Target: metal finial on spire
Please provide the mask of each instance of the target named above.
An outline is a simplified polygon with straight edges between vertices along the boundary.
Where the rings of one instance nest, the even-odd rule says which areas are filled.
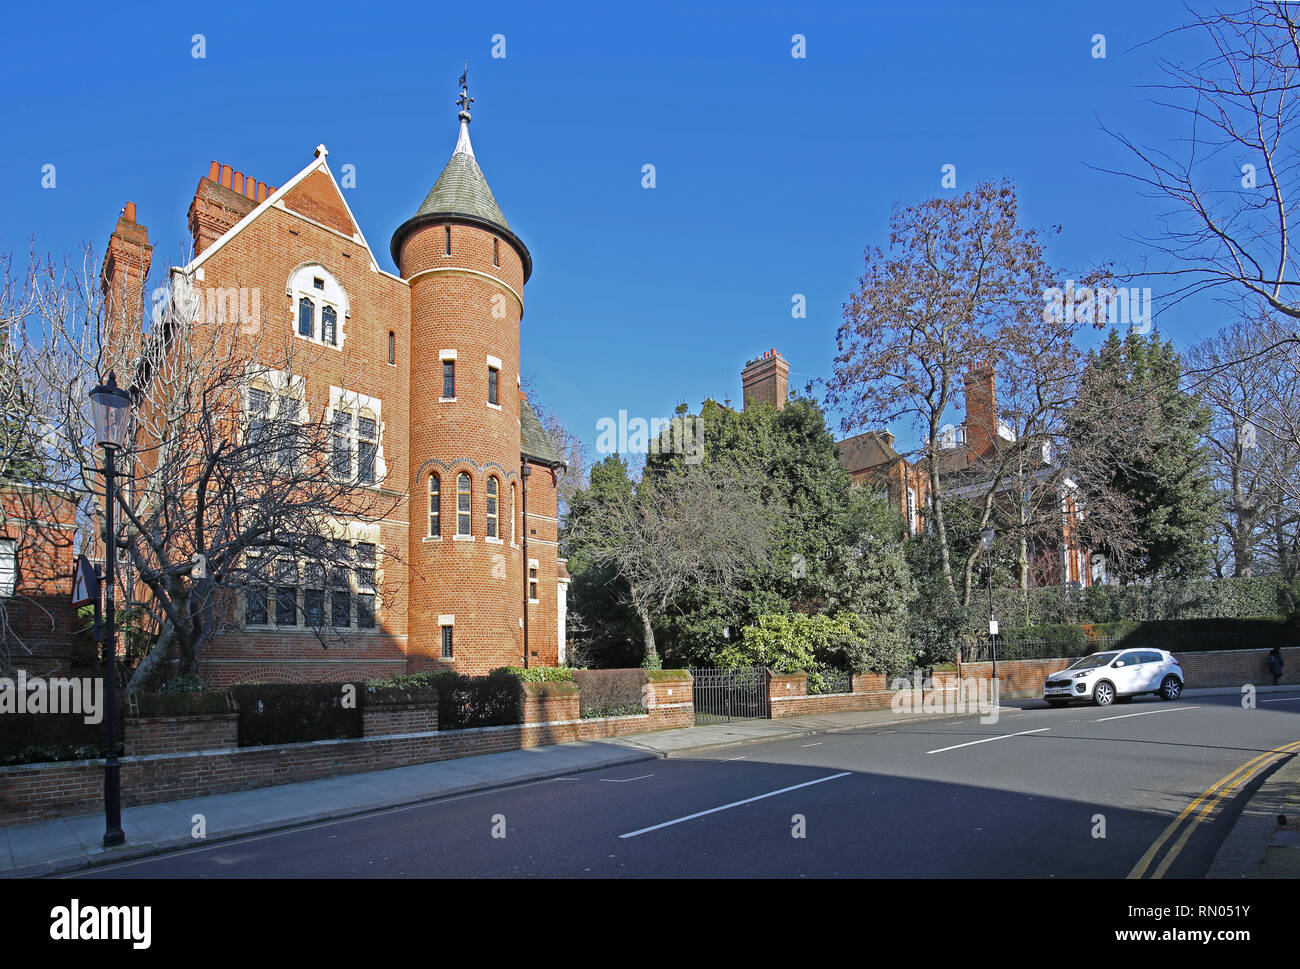
[[[467,123],[470,119],[470,106],[475,99],[468,95],[467,80],[468,66],[466,61],[464,71],[460,77],[458,83],[461,90],[456,102],[460,108],[459,118]]]

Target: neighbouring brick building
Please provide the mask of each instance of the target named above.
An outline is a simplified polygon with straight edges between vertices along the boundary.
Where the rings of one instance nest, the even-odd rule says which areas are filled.
[[[500,210],[470,146],[468,97],[462,92],[459,133],[452,156],[415,213],[392,233],[390,250],[399,274],[382,270],[328,165],[324,145],[306,166],[277,187],[213,161],[188,208],[195,258],[176,272],[194,285],[242,300],[241,321],[255,293],[257,325],[314,350],[303,371],[248,388],[250,412],[269,412],[290,386],[310,413],[324,409],[357,479],[397,502],[381,521],[347,527],[347,537],[368,576],[383,575],[400,593],[381,605],[361,580],[338,595],[315,588],[304,572],[293,587],[250,591],[242,601],[243,629],[218,637],[200,656],[200,672],[209,683],[331,681],[441,668],[476,674],[524,661],[525,620],[531,664],[563,662],[566,573],[557,555],[557,469],[563,464],[520,387],[520,328],[532,256]],[[129,202],[109,243],[102,282],[110,298],[138,305],[151,253],[147,233]],[[348,632],[343,642],[325,649],[313,630],[325,621]]]
[[[966,419],[960,427],[946,427],[939,438],[938,462],[946,493],[957,500],[987,489],[987,469],[1001,441],[1014,441],[1014,432],[998,419],[995,371],[991,366],[974,366],[964,377]],[[885,429],[858,434],[840,442],[841,458],[855,485],[879,489],[903,519],[909,535],[917,535],[926,528],[931,489],[928,462],[923,458],[913,462],[894,448],[895,436]],[[1068,485],[1058,496],[1061,514],[1059,533],[1031,550],[1031,579],[1035,585],[1080,583],[1088,586],[1094,582],[1088,551],[1075,539],[1081,509]],[[774,348],[747,363],[742,372],[744,404],[763,403],[781,410],[788,401],[789,362]],[[1044,454],[1043,467],[1051,460]]]
[[[39,676],[65,674],[74,668],[94,666],[95,655],[82,649],[87,643],[73,637],[77,623],[70,604],[76,525],[76,497],[15,482],[0,483],[0,647],[0,657],[7,656],[11,664]]]

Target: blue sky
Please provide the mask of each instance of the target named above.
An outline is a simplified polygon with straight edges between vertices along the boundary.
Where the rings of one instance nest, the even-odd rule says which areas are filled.
[[[348,201],[384,268],[393,270],[387,240],[422,200],[455,146],[457,77],[469,59],[475,151],[505,215],[536,258],[523,323],[524,370],[539,401],[555,409],[591,445],[602,416],[670,414],[677,402],[740,397],[739,372],[745,361],[774,346],[790,360],[792,387],[830,372],[842,305],[861,271],[863,246],[884,243],[890,207],[941,193],[941,166],[955,164],[959,192],[986,178],[1008,177],[1016,183],[1026,224],[1062,224],[1048,257],[1069,271],[1105,260],[1136,262],[1159,207],[1130,181],[1089,169],[1119,166],[1125,158],[1099,124],[1164,147],[1181,133],[1139,86],[1157,79],[1150,40],[1187,18],[1178,3],[936,2],[929,3],[541,4],[212,4],[204,7],[74,3],[10,6],[1,43],[0,251],[22,253],[32,235],[43,252],[71,253],[87,242],[101,252],[123,202],[134,200],[155,244],[155,270],[184,254],[188,202],[212,158],[277,185],[303,167],[323,141],[337,178],[343,163],[357,166]],[[1216,305],[1204,300],[1158,320],[1183,347],[1226,323]],[[807,318],[790,315],[794,293],[807,297]],[[56,165],[57,188],[40,187],[45,164]],[[1169,56],[1192,52],[1176,39],[1156,48]],[[791,57],[793,34],[806,37],[806,58]],[[656,188],[641,187],[644,164],[656,166]],[[206,58],[190,56],[195,33],[205,36]],[[1096,33],[1106,35],[1106,59],[1091,54]],[[497,34],[505,36],[505,58],[490,56]]]

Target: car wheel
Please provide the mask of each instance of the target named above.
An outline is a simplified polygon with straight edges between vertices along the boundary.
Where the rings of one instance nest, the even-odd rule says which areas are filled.
[[[1171,674],[1163,680],[1159,693],[1162,699],[1169,701],[1178,699],[1181,694],[1182,684],[1178,677]]]
[[[1116,696],[1114,686],[1108,681],[1102,680],[1095,685],[1093,692],[1093,703],[1098,706],[1107,706],[1114,702]]]

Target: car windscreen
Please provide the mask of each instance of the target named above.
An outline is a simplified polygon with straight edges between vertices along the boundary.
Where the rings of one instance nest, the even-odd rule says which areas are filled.
[[[1077,661],[1068,668],[1071,669],[1086,669],[1095,668],[1106,665],[1114,659],[1118,654],[1117,652],[1105,652],[1103,653],[1093,654]]]

